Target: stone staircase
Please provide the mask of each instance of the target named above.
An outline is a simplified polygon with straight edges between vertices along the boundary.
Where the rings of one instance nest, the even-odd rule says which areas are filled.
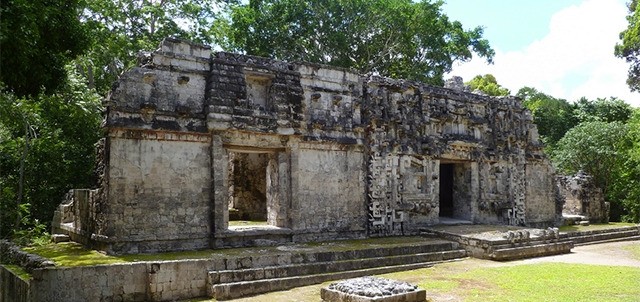
[[[253,267],[245,267],[232,270],[209,271],[207,281],[207,285],[209,296],[218,300],[225,300],[308,285],[334,280],[423,268],[431,266],[435,263],[467,257],[467,252],[459,247],[459,243],[450,241],[426,238],[422,241],[417,243],[370,246],[361,248],[330,251],[306,251],[290,263]]]
[[[602,243],[619,241],[640,240],[640,225],[636,226],[623,227],[608,229],[585,231],[580,231],[563,233],[559,234],[561,239],[573,241],[576,246]]]

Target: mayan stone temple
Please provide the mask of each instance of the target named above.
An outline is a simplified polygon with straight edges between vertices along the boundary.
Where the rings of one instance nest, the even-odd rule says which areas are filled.
[[[212,53],[209,47],[174,39],[165,39],[158,50],[141,58],[140,66],[121,75],[106,102],[105,136],[98,147],[100,182],[97,190],[72,190],[56,215],[53,228],[74,240],[111,253],[139,253],[231,247],[416,234],[430,226],[453,220],[482,224],[547,227],[560,221],[563,202],[558,196],[554,171],[545,156],[530,114],[516,97],[492,97],[466,92],[460,78],[450,80],[445,88],[409,81],[361,75],[346,69],[221,52]],[[263,225],[248,227],[234,226],[234,220],[263,221]]]

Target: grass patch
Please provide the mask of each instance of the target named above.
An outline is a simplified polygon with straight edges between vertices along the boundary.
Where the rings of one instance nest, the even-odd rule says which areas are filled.
[[[451,277],[458,280],[486,282],[495,286],[492,290],[479,290],[475,287],[455,291],[464,293],[465,298],[471,301],[574,301],[636,301],[640,295],[640,268],[557,263],[545,263],[541,264],[523,265],[494,268],[482,268]]]
[[[609,222],[611,223],[595,224],[591,224],[588,226],[573,225],[567,226],[561,226],[558,231],[565,232],[570,232],[587,231],[607,229],[627,227],[632,226],[636,226],[636,224],[623,222]]]
[[[77,243],[72,242],[58,243],[50,243],[46,245],[23,248],[26,252],[39,255],[53,261],[58,266],[67,267],[122,263],[144,261],[162,261],[192,259],[214,259],[234,257],[262,255],[272,255],[312,249],[319,251],[347,251],[393,245],[405,245],[424,241],[426,239],[419,237],[393,237],[389,238],[377,238],[358,240],[336,241],[316,243],[298,244],[282,249],[278,247],[260,247],[206,250],[175,252],[148,254],[136,254],[115,256],[88,249]]]
[[[229,225],[230,227],[247,226],[267,226],[269,225],[267,221],[257,221],[237,220],[231,220],[229,221]]]
[[[3,264],[4,267],[15,274],[20,278],[23,280],[28,281],[31,277],[31,275],[21,267],[17,265],[15,265]]]
[[[23,250],[29,253],[36,254],[51,260],[59,266],[82,266],[119,263],[124,262],[121,258],[106,255],[94,250],[88,250],[78,243],[68,242],[63,243],[53,243],[41,246],[27,247],[23,248]]]

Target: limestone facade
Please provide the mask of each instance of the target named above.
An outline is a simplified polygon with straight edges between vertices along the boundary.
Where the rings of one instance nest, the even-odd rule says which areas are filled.
[[[209,47],[167,38],[156,52],[144,57],[139,66],[122,75],[106,101],[105,136],[99,147],[100,188],[78,193],[80,197],[64,202],[54,227],[75,239],[111,253],[131,253],[181,250],[347,238],[413,234],[448,217],[475,223],[544,226],[560,222],[563,199],[558,195],[553,169],[545,157],[529,112],[513,97],[488,97],[457,89],[454,81],[447,89],[417,82],[361,75],[349,70],[306,63],[293,63],[224,52],[212,53]],[[228,222],[239,219],[264,221],[263,226],[239,227]],[[72,213],[91,219],[73,218]]]
[[[609,223],[610,206],[609,202],[605,202],[602,190],[595,185],[593,177],[581,171],[574,175],[566,176],[558,176],[557,181],[561,193],[565,198],[565,203],[563,207],[563,214],[583,216],[585,220],[595,223]]]

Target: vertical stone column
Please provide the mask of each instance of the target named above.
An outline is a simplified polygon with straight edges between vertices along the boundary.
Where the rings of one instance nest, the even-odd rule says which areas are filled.
[[[213,235],[218,234],[227,230],[228,228],[228,184],[228,154],[222,144],[222,140],[220,136],[214,135],[212,136],[211,155],[211,161],[212,163],[211,170],[213,182],[213,204],[212,211]]]
[[[286,152],[280,152],[276,154],[279,187],[279,198],[278,203],[279,207],[275,213],[275,225],[279,227],[289,227],[288,222],[288,215],[291,204],[291,186],[290,157],[290,153],[285,151]]]
[[[480,183],[479,166],[478,162],[471,162],[470,165],[470,193],[469,191],[470,213],[469,220],[475,223],[478,213],[478,209],[480,198]]]

